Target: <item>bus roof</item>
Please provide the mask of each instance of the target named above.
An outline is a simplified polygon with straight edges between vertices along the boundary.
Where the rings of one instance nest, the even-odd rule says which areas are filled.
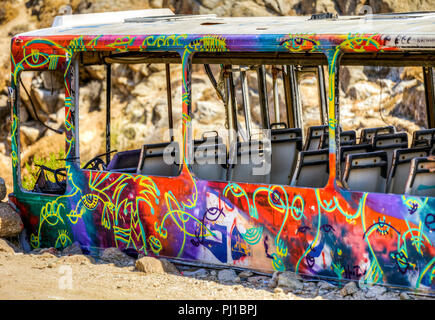
[[[52,27],[23,33],[17,36],[27,36],[38,37],[68,35],[74,36],[83,35],[161,35],[184,34],[188,35],[213,34],[237,35],[286,34],[327,34],[346,35],[350,33],[370,34],[401,35],[408,37],[425,35],[426,40],[423,46],[435,47],[435,12],[422,12],[387,14],[379,14],[360,16],[342,16],[326,19],[314,19],[309,16],[240,17],[218,17],[214,15],[175,15],[168,9],[149,9],[145,10],[124,11],[90,14],[82,14],[56,17]]]

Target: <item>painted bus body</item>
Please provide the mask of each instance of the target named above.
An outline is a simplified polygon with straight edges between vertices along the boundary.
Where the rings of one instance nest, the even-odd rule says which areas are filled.
[[[263,18],[216,18],[213,25],[201,25],[202,20],[173,22],[162,27],[146,22],[134,24],[120,23],[90,26],[56,27],[15,36],[11,43],[12,72],[11,77],[12,88],[16,93],[20,72],[30,70],[60,70],[64,71],[66,148],[67,159],[77,155],[75,71],[75,58],[79,52],[133,52],[164,51],[178,53],[183,67],[182,93],[183,164],[178,177],[159,177],[80,169],[79,161],[67,161],[67,189],[64,195],[39,194],[23,190],[20,186],[19,110],[18,98],[13,99],[12,117],[12,162],[14,189],[8,200],[22,216],[32,248],[55,247],[60,249],[78,241],[86,254],[98,255],[101,249],[113,247],[153,256],[168,257],[182,260],[242,267],[266,272],[287,271],[328,279],[357,280],[361,283],[399,286],[434,291],[435,285],[435,198],[392,194],[368,193],[345,190],[336,176],[338,109],[336,76],[341,53],[435,52],[435,14],[427,14],[422,17],[392,23],[387,17],[383,22],[370,24],[343,19],[342,23],[335,21],[307,21],[307,17],[267,19]],[[328,101],[329,133],[329,179],[325,188],[305,188],[282,185],[268,185],[200,180],[194,176],[186,159],[187,142],[191,142],[191,77],[190,72],[193,54],[201,52],[245,52],[322,53],[327,59],[329,84]]]

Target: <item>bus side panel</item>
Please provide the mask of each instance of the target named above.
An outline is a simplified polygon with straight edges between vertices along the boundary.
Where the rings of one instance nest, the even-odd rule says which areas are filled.
[[[26,222],[33,226],[31,238],[41,239],[40,244],[61,248],[77,240],[86,252],[97,255],[102,248],[117,247],[121,250],[208,263],[232,265],[266,271],[290,271],[324,278],[357,280],[363,283],[381,283],[416,288],[434,288],[432,277],[435,270],[434,227],[435,199],[387,194],[374,194],[344,191],[336,188],[317,189],[202,181],[195,179],[185,170],[179,177],[154,177],[104,172],[84,171],[77,190],[70,194],[29,209],[39,211],[40,220],[30,219]]]

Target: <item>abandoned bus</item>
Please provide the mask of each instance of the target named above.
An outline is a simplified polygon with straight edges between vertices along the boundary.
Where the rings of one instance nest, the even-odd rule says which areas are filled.
[[[28,32],[13,37],[11,47],[12,71],[9,91],[12,111],[12,162],[14,189],[8,200],[23,218],[29,246],[64,248],[77,241],[85,253],[98,256],[103,248],[115,247],[133,256],[140,254],[170,258],[179,262],[230,266],[267,272],[285,271],[332,280],[356,280],[363,284],[381,284],[433,291],[435,287],[435,166],[434,155],[435,125],[434,82],[435,52],[435,13],[415,13],[341,17],[325,14],[308,17],[276,17],[222,18],[211,15],[176,15],[165,9],[83,15],[58,16],[50,28]],[[61,137],[63,153],[58,166],[38,165],[39,173],[30,186],[25,176],[21,113],[25,103],[33,104],[50,98],[50,90],[41,95],[26,94],[35,83],[24,77],[31,72],[43,72],[43,81],[54,87],[54,79],[60,79],[59,89],[63,95],[61,126],[50,137]],[[383,92],[372,99],[365,96],[363,88],[368,82],[352,84],[350,78],[358,72]],[[41,116],[34,107],[33,117],[49,128],[50,118]],[[419,98],[407,119],[403,113],[418,93]],[[91,100],[93,92],[104,89],[104,99]],[[349,95],[359,98],[349,106],[342,103]],[[419,72],[402,76],[399,71],[406,67]],[[364,109],[370,120],[356,121]],[[91,91],[83,86],[93,73]],[[407,79],[415,84],[405,88],[402,83]],[[400,97],[400,108],[391,109]],[[307,102],[314,101],[308,111]],[[117,99],[121,92],[126,99]]]

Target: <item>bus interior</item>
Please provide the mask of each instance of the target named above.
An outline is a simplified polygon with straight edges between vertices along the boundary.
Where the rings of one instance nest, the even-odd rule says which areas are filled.
[[[329,177],[328,90],[328,72],[326,57],[319,53],[227,53],[212,53],[200,52],[192,57],[192,90],[195,91],[195,72],[206,74],[215,99],[221,101],[220,112],[225,112],[225,122],[210,131],[200,132],[193,127],[191,171],[198,179],[261,184],[276,184],[300,187],[321,188],[327,184]],[[183,164],[181,157],[182,140],[176,138],[178,133],[174,127],[174,121],[177,117],[171,92],[175,87],[170,71],[180,67],[181,59],[176,53],[164,52],[119,53],[81,52],[79,59],[80,68],[92,65],[102,65],[106,71],[107,105],[105,124],[106,153],[94,156],[83,165],[83,169],[157,176],[178,176]],[[352,126],[345,121],[347,116],[341,111],[336,116],[338,124],[336,178],[341,187],[353,191],[435,196],[435,189],[420,187],[434,184],[435,178],[435,120],[433,54],[376,53],[378,55],[347,53],[341,58],[340,69],[356,66],[373,69],[376,76],[376,68],[402,68],[406,66],[419,67],[422,74],[425,100],[426,121],[420,125],[418,130],[410,131],[387,121],[383,125],[371,127],[360,124]],[[117,150],[116,146],[111,146],[110,117],[112,81],[112,68],[113,64],[162,64],[166,73],[166,87],[167,123],[169,134],[166,141],[142,144],[135,149]],[[62,169],[55,172],[56,184],[48,186],[46,180],[39,178],[33,191],[62,194],[66,191]],[[303,87],[304,80],[311,89],[310,96],[315,102],[310,108],[306,108],[306,91]],[[262,174],[252,174],[255,168],[263,165],[270,158],[270,170]],[[255,153],[261,156],[255,162],[249,155]],[[168,154],[175,160],[170,163],[163,158]],[[348,81],[339,74],[336,80]],[[178,80],[175,85],[182,86]]]

